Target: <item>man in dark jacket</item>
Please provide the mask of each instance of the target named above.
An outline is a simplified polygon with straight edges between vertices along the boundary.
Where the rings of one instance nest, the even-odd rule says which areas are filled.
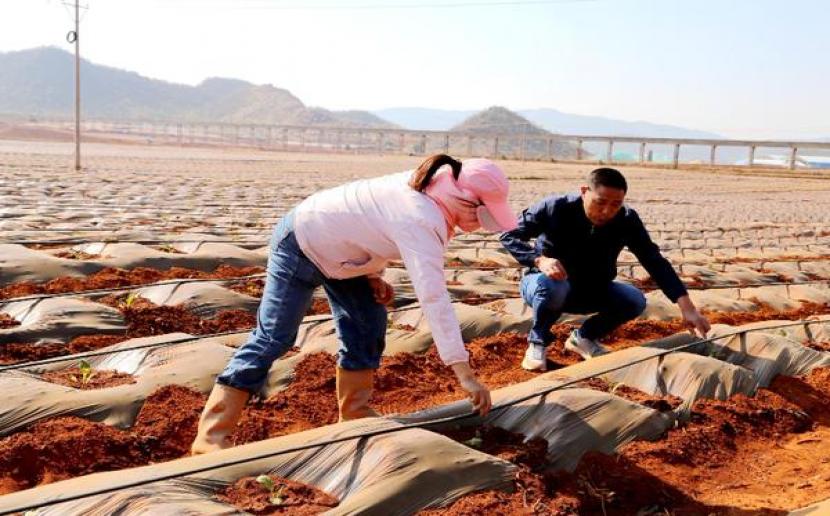
[[[653,242],[636,212],[623,204],[627,189],[626,180],[617,169],[599,168],[590,173],[588,185],[581,187],[581,194],[548,197],[524,211],[519,218],[517,229],[503,234],[500,241],[516,259],[528,268],[521,282],[521,294],[527,304],[533,309],[534,323],[528,337],[529,344],[522,365],[524,369],[542,371],[546,369],[546,348],[552,340],[550,328],[564,312],[583,314],[594,313],[566,340],[565,347],[586,359],[608,352],[598,341],[622,324],[639,316],[645,310],[646,300],[640,290],[630,284],[614,281],[617,274],[617,257],[626,246],[637,258],[667,297],[678,305],[686,325],[703,337],[711,327],[693,304],[681,280]],[[536,237],[535,247],[529,243]]]

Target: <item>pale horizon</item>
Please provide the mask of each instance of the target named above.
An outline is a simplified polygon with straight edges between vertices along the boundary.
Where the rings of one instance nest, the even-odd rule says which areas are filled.
[[[822,66],[830,52],[830,37],[823,25],[830,8],[817,0],[796,0],[785,7],[770,0],[736,0],[727,5],[710,0],[690,4],[682,1],[611,0],[551,2],[432,2],[421,8],[404,0],[289,3],[265,0],[150,0],[86,0],[90,7],[81,26],[81,54],[89,61],[170,82],[193,85],[214,76],[285,88],[306,104],[336,110],[411,107],[454,110],[479,110],[496,104],[514,110],[550,108],[567,113],[670,125],[716,133],[733,138],[830,138],[830,75]],[[73,51],[64,38],[72,22],[59,0],[5,0],[0,8],[0,53],[49,45]]]

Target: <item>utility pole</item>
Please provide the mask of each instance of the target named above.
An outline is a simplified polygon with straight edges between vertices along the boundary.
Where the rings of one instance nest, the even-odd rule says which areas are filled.
[[[74,8],[74,30],[67,33],[67,40],[70,44],[74,43],[75,49],[75,145],[75,170],[81,170],[81,164],[80,145],[81,141],[80,128],[81,127],[80,120],[81,115],[80,104],[80,64],[79,41],[80,9],[80,0],[74,0],[73,4],[64,4]]]
[[[79,42],[79,0],[75,0],[75,79],[75,171],[81,170],[80,145],[80,118],[81,114],[80,109],[80,65]]]

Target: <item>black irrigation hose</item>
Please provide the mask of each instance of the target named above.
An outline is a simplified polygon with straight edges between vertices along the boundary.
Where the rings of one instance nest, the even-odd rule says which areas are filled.
[[[173,479],[188,476],[288,454],[324,447],[348,441],[364,439],[412,429],[419,429],[448,424],[478,417],[476,411],[434,420],[403,424],[399,426],[359,433],[277,450],[248,457],[224,461],[220,463],[206,466],[191,468],[181,472],[159,475],[150,479],[123,482],[119,485],[95,489],[88,492],[17,507],[1,513],[3,515],[16,513],[105,494]],[[553,392],[653,359],[660,360],[669,354],[688,349],[717,340],[736,336],[753,331],[762,331],[815,323],[825,323],[829,321],[812,321],[801,321],[760,328],[752,328],[703,339],[699,339],[687,344],[661,351],[647,357],[632,360],[624,364],[568,380],[537,392],[529,394],[491,408],[492,412],[503,410],[528,400],[544,397]]]

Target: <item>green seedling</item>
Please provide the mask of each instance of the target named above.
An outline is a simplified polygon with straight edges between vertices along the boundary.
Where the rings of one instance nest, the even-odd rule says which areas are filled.
[[[620,382],[611,382],[609,383],[610,387],[609,392],[611,394],[616,394],[616,393],[623,384]]]
[[[256,478],[256,482],[260,484],[269,494],[269,502],[273,505],[279,506],[283,504],[284,502],[283,494],[286,487],[282,484],[277,485],[270,476],[262,474]]]
[[[167,253],[177,253],[177,249],[172,245],[168,243],[164,243],[159,246],[160,250]]]
[[[479,431],[476,431],[475,436],[470,439],[463,442],[467,446],[472,448],[479,449],[483,446],[483,440]]]
[[[91,365],[85,360],[80,360],[78,366],[80,376],[72,375],[69,376],[70,380],[76,383],[80,383],[82,386],[86,386],[92,379],[94,377],[95,373]]]
[[[135,303],[139,297],[139,294],[136,292],[130,292],[126,298],[124,302],[124,306],[127,308],[131,308]]]

